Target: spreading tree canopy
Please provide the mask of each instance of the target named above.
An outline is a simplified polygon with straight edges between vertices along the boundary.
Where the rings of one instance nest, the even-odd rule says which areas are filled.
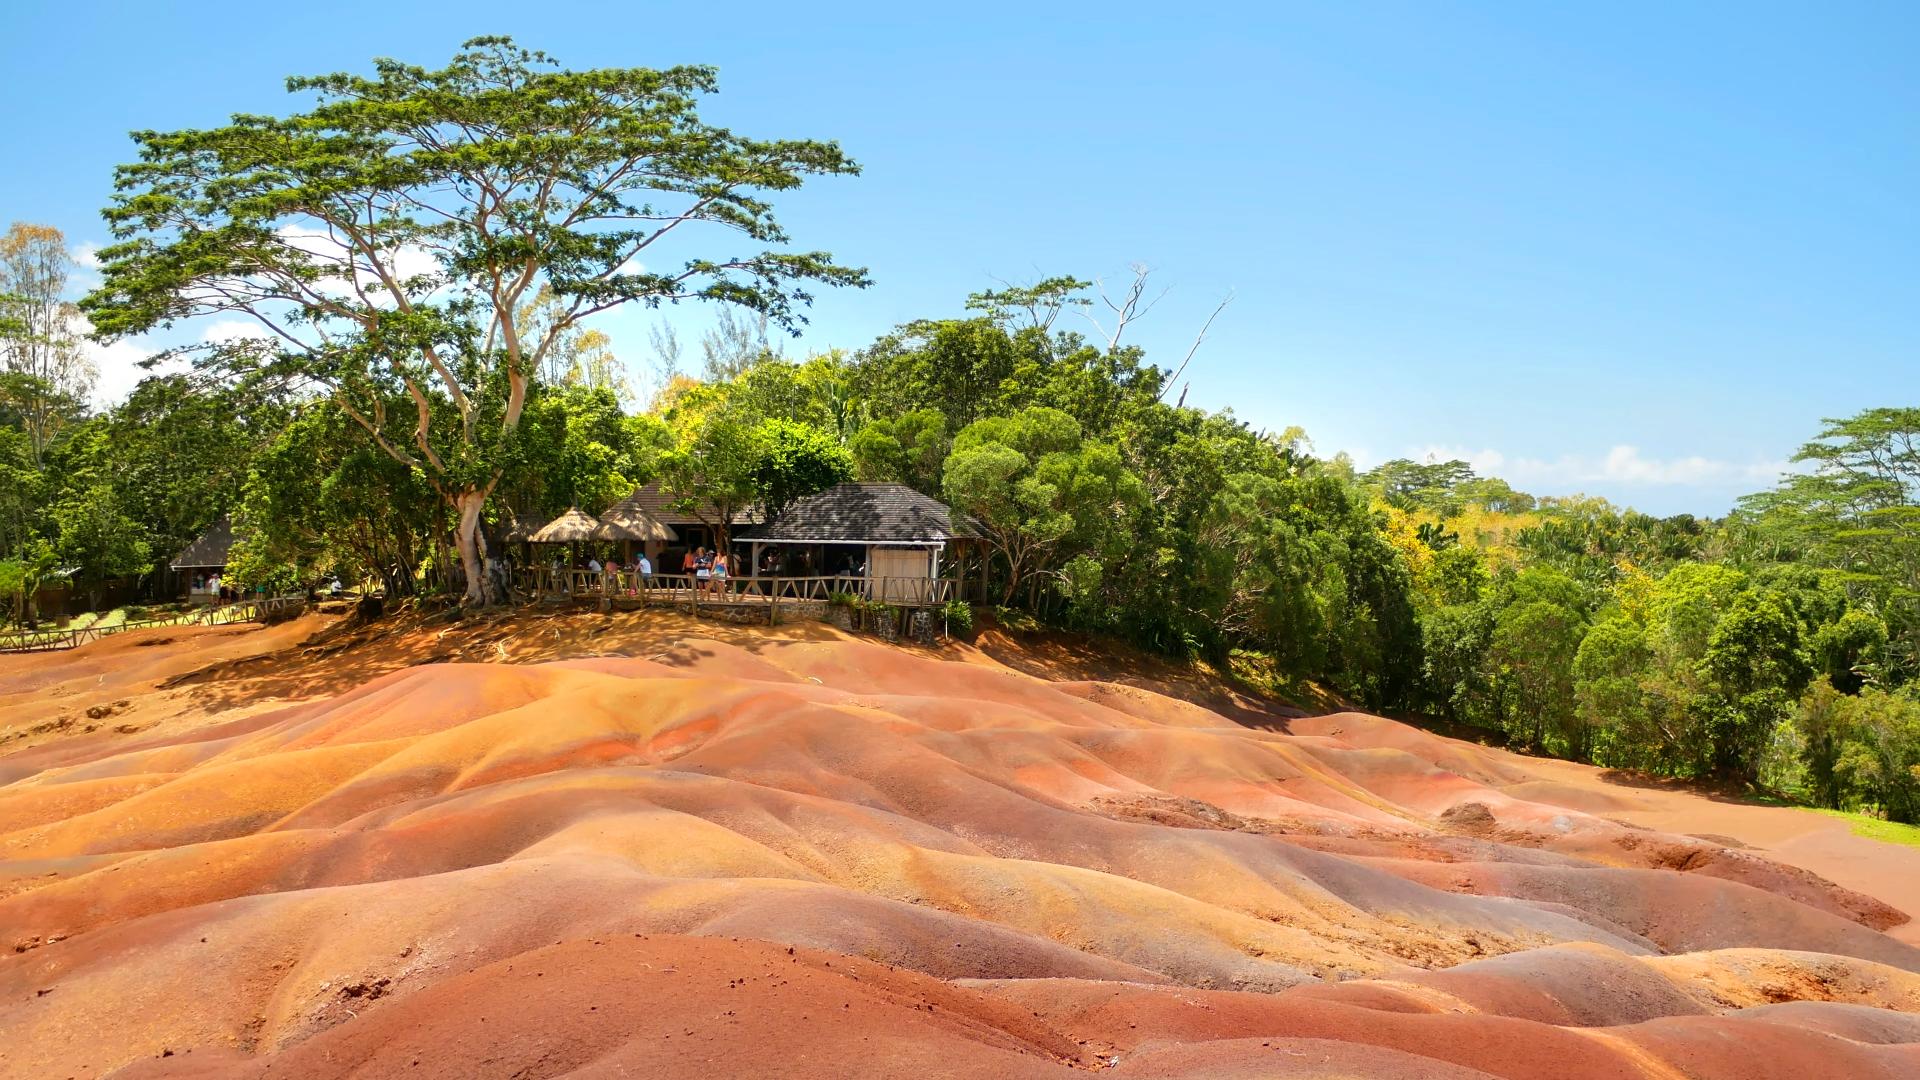
[[[323,386],[386,455],[421,472],[455,512],[469,604],[492,602],[479,519],[528,402],[529,386],[552,351],[574,340],[581,320],[626,303],[713,301],[749,309],[792,331],[817,284],[864,286],[865,272],[837,265],[826,252],[790,252],[766,195],[798,188],[808,176],[856,173],[858,167],[832,142],[751,139],[700,121],[695,103],[717,86],[712,68],[566,70],[503,37],[470,40],[441,70],[377,59],[372,76],[343,73],[289,79],[288,91],[314,95],[313,108],[285,117],[239,115],[218,129],[135,133],[141,160],[117,169],[115,196],[105,213],[118,242],[102,251],[104,284],[83,303],[100,336],[110,338],[215,313],[247,325],[195,350],[200,364],[228,374],[275,375]],[[385,414],[389,400],[411,403],[411,432],[396,439]]]

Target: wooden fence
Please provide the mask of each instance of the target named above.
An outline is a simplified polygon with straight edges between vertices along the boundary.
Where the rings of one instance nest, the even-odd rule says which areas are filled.
[[[283,596],[244,601],[194,611],[161,619],[131,620],[108,626],[92,626],[70,629],[53,629],[0,635],[0,653],[56,651],[68,649],[121,632],[167,626],[194,625],[218,625],[265,620],[272,613],[306,603],[302,596]]]
[[[962,582],[956,578],[823,576],[805,577],[751,576],[718,579],[679,574],[656,574],[643,577],[635,571],[535,568],[516,572],[515,585],[529,601],[602,600],[643,605],[664,604],[697,608],[703,605],[752,604],[776,607],[783,602],[826,602],[839,595],[906,608],[936,607],[962,595]]]

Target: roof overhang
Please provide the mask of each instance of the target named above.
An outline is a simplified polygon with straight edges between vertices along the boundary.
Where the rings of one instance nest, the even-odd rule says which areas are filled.
[[[755,536],[741,539],[759,543],[865,545],[915,547],[936,547],[943,546],[949,541],[944,539],[922,539],[916,540],[849,538],[834,539],[773,537]]]

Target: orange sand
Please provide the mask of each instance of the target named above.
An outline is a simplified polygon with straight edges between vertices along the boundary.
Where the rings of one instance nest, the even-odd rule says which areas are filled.
[[[1843,821],[1610,782],[1594,770],[1487,750],[1365,715],[1225,717],[1137,684],[1031,677],[970,650],[904,651],[809,626],[768,631],[643,612],[345,633],[314,620],[272,629],[130,634],[65,654],[0,658],[0,993],[0,1076],[1069,1076],[1089,1068],[1142,1077],[1912,1076],[1920,1072],[1920,957],[1908,918],[1920,872],[1908,850],[1849,836]]]

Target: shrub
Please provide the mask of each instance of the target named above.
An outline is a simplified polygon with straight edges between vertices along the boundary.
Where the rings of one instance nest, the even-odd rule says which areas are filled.
[[[958,598],[947,601],[943,606],[942,612],[950,634],[964,637],[971,634],[973,629],[973,607],[967,602]]]

